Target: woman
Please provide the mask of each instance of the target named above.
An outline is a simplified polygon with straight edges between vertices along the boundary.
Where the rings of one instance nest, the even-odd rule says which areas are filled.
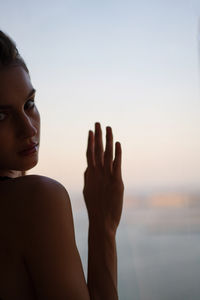
[[[40,139],[40,118],[39,113],[34,103],[35,91],[31,83],[29,72],[25,63],[20,56],[13,41],[1,31],[0,34],[0,188],[1,193],[0,206],[0,300],[15,300],[30,299],[47,300],[52,299],[61,300],[118,299],[117,282],[116,231],[121,217],[124,187],[121,175],[121,147],[119,141],[115,145],[115,157],[113,161],[113,139],[111,127],[106,127],[106,146],[103,151],[101,127],[99,123],[95,123],[95,131],[89,131],[87,151],[87,168],[84,174],[84,186],[83,193],[89,219],[88,246],[88,277],[86,282],[75,240],[72,212],[69,196],[64,186],[55,180],[44,176],[34,175],[26,175],[25,172],[37,164]]]

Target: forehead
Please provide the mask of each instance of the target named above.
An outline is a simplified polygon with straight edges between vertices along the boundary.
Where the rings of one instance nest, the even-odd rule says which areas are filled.
[[[17,100],[17,99],[26,97],[30,92],[33,88],[32,84],[31,83],[30,78],[27,72],[20,66],[11,66],[0,70],[0,103],[3,103],[8,101]]]

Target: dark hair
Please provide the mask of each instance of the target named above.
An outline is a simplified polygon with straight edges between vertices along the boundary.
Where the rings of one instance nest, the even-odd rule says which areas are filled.
[[[28,74],[29,74],[28,68],[27,67],[23,59],[20,55],[16,46],[15,42],[7,35],[1,31],[0,32],[0,68],[4,68],[8,66],[15,65],[19,65],[23,67]]]

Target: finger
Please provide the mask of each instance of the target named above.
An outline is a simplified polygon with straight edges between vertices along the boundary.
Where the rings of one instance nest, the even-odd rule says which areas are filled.
[[[115,158],[113,162],[113,174],[115,178],[120,179],[121,179],[121,159],[122,155],[121,144],[118,142],[116,142],[115,145]]]
[[[103,150],[102,133],[100,123],[95,123],[95,163],[97,167],[102,167],[103,165]]]
[[[93,131],[89,130],[88,139],[87,151],[86,154],[88,167],[94,167],[94,136]]]
[[[113,156],[113,139],[112,128],[108,126],[106,128],[106,146],[104,156],[104,167],[105,171],[112,172]]]

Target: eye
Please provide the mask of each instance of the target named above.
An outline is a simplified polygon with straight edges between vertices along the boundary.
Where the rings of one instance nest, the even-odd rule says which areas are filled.
[[[6,114],[7,113],[0,112],[0,121],[4,121]],[[5,117],[2,117],[3,116]]]
[[[25,109],[33,109],[35,106],[34,97],[33,99],[29,99],[26,103],[25,105]]]

